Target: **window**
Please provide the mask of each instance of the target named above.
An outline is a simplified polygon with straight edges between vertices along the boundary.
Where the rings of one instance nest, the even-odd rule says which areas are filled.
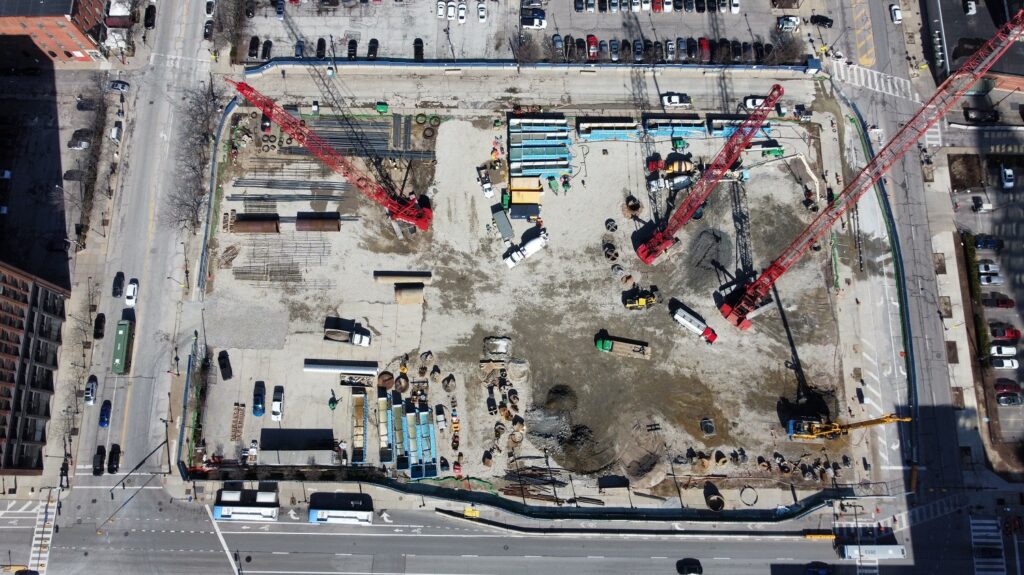
[[[56,53],[54,51],[50,50],[46,53],[52,58],[56,58],[58,57]]]

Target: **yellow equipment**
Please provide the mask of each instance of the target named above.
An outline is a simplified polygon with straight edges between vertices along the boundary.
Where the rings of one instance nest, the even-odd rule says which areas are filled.
[[[826,439],[834,439],[847,434],[853,430],[879,425],[898,422],[909,422],[913,419],[909,417],[901,417],[894,414],[889,414],[878,418],[849,424],[841,424],[833,422],[827,423],[802,420],[790,420],[787,425],[787,431],[790,439],[803,440]]]
[[[652,286],[650,290],[638,290],[626,298],[625,303],[626,310],[644,310],[658,303],[658,287]]]

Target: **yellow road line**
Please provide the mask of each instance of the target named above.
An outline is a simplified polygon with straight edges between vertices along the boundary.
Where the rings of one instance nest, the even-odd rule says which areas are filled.
[[[858,63],[862,66],[867,67],[874,66],[876,59],[872,35],[870,11],[868,6],[865,0],[853,0],[852,7],[854,31],[854,47],[857,54]]]

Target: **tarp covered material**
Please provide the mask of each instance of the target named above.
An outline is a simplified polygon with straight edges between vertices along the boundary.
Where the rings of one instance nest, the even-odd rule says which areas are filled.
[[[422,304],[424,301],[423,293],[424,289],[424,284],[420,283],[395,283],[395,301],[399,304]]]
[[[511,204],[538,204],[542,203],[541,197],[543,192],[539,191],[527,191],[513,190],[511,193]]]
[[[540,179],[537,177],[511,177],[510,182],[509,189],[513,191],[522,190],[542,190],[542,185]]]

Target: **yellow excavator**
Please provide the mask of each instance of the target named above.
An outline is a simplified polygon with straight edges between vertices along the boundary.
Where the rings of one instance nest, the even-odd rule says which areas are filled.
[[[909,422],[913,419],[909,417],[901,417],[894,414],[888,414],[881,417],[864,421],[847,424],[841,424],[833,422],[823,422],[811,420],[791,420],[787,422],[787,432],[790,439],[799,440],[834,439],[847,434],[853,430],[884,424],[900,422]]]
[[[626,298],[624,303],[627,310],[642,310],[647,309],[659,302],[659,292],[657,287],[653,285],[648,289],[635,288]]]

